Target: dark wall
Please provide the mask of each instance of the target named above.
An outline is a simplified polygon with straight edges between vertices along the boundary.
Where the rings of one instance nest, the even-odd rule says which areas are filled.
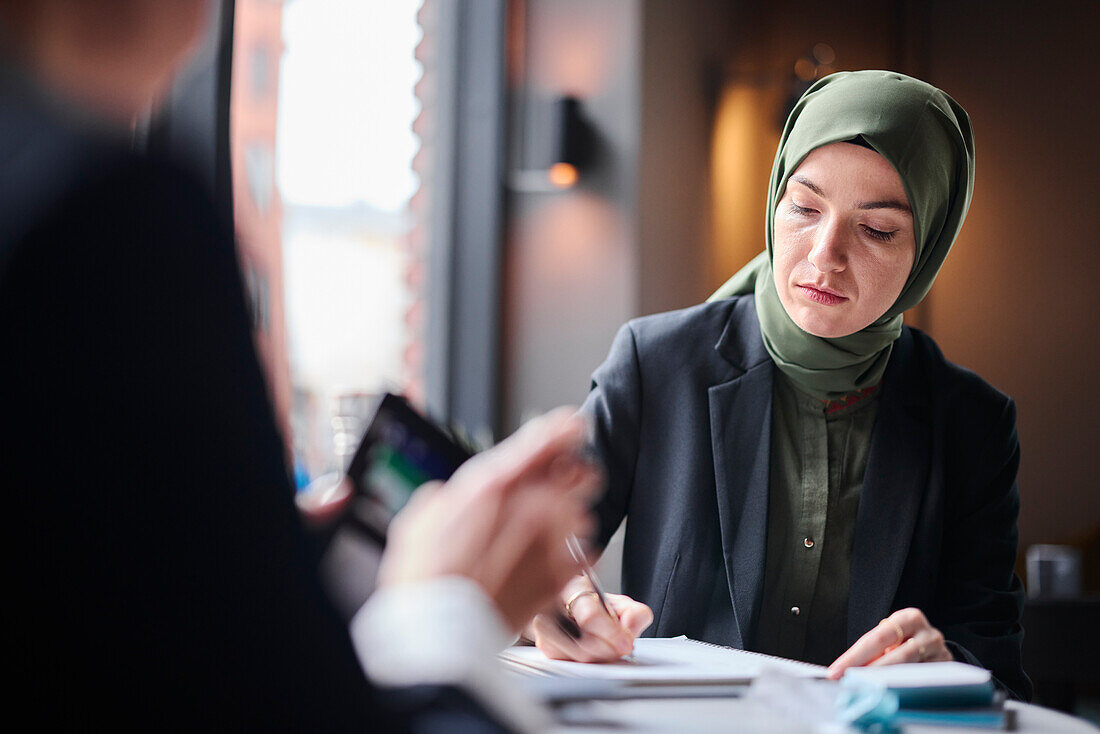
[[[1018,401],[1022,459],[1020,478],[1022,496],[1021,543],[1078,541],[1100,525],[1100,493],[1093,485],[1092,452],[1100,431],[1100,400],[1095,386],[1100,348],[1100,312],[1096,300],[1100,258],[1100,229],[1095,224],[1100,141],[1096,131],[1100,108],[1091,50],[1100,26],[1100,4],[1091,2],[1039,4],[1015,0],[998,4],[997,14],[983,13],[979,2],[934,3],[931,20],[940,33],[928,35],[928,76],[956,96],[974,118],[977,154],[977,186],[967,225],[945,267],[927,311],[929,329],[952,358],[977,371]]]
[[[695,305],[706,296],[710,213],[707,203],[710,193],[707,173],[710,157],[709,131],[713,120],[712,75],[727,54],[733,26],[731,4],[704,0],[647,0],[643,4],[640,102],[641,100],[638,197],[638,312],[647,314]]]

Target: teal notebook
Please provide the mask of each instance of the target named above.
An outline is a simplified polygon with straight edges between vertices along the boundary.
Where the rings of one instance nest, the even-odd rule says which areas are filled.
[[[989,706],[937,709],[900,709],[890,721],[894,726],[918,725],[927,726],[980,728],[999,729],[1013,731],[1017,728],[1016,711],[1004,707],[1002,699]]]
[[[847,669],[845,679],[857,684],[870,684],[883,686],[897,696],[900,709],[945,709],[971,707],[989,707],[994,701],[995,688],[990,671],[974,666],[957,662],[939,662],[933,663],[903,664],[877,667],[871,666]]]

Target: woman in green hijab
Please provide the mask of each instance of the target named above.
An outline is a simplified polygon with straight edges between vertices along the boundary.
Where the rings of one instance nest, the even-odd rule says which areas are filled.
[[[595,424],[595,444],[608,468],[608,491],[597,506],[601,547],[626,516],[622,595],[611,596],[617,619],[607,616],[582,577],[568,587],[561,602],[583,629],[580,639],[569,639],[549,620],[537,617],[528,632],[549,656],[587,661],[613,659],[629,651],[637,634],[678,635],[824,664],[838,677],[848,666],[957,659],[990,668],[1001,685],[1018,697],[1030,698],[1031,686],[1020,665],[1022,590],[1015,574],[1018,446],[1013,402],[973,374],[947,361],[929,336],[903,325],[902,313],[924,299],[962,225],[973,192],[974,150],[969,118],[953,99],[926,83],[893,72],[865,71],[830,75],[808,89],[789,116],[773,166],[766,216],[766,249],[701,306],[635,320],[622,327],[583,407]]]

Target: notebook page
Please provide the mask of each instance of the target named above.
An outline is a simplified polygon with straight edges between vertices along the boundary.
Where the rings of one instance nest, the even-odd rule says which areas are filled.
[[[633,662],[624,661],[595,664],[549,660],[535,647],[512,647],[501,654],[502,659],[514,665],[560,676],[612,680],[641,684],[680,683],[684,682],[749,683],[766,669],[778,669],[788,674],[804,677],[824,677],[825,667],[699,642],[680,635],[675,638],[639,638],[635,643]]]
[[[889,688],[915,688],[940,686],[981,685],[991,681],[990,671],[974,666],[954,661],[952,662],[940,662],[901,664],[889,666],[853,668],[846,671],[845,676],[856,680],[877,683]]]

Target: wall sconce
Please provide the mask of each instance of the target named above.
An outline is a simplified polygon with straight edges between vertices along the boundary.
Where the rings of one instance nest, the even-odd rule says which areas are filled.
[[[778,120],[778,128],[782,130],[790,113],[802,95],[812,84],[835,70],[836,53],[832,46],[826,43],[820,42],[814,45],[810,51],[797,59],[794,64],[793,75],[788,78],[789,89],[781,116]]]
[[[576,185],[595,158],[596,137],[594,129],[584,116],[578,98],[566,96],[548,99],[532,99],[525,105],[524,130],[520,155],[521,167],[510,174],[509,183],[511,189],[522,192],[550,192],[568,189]]]

